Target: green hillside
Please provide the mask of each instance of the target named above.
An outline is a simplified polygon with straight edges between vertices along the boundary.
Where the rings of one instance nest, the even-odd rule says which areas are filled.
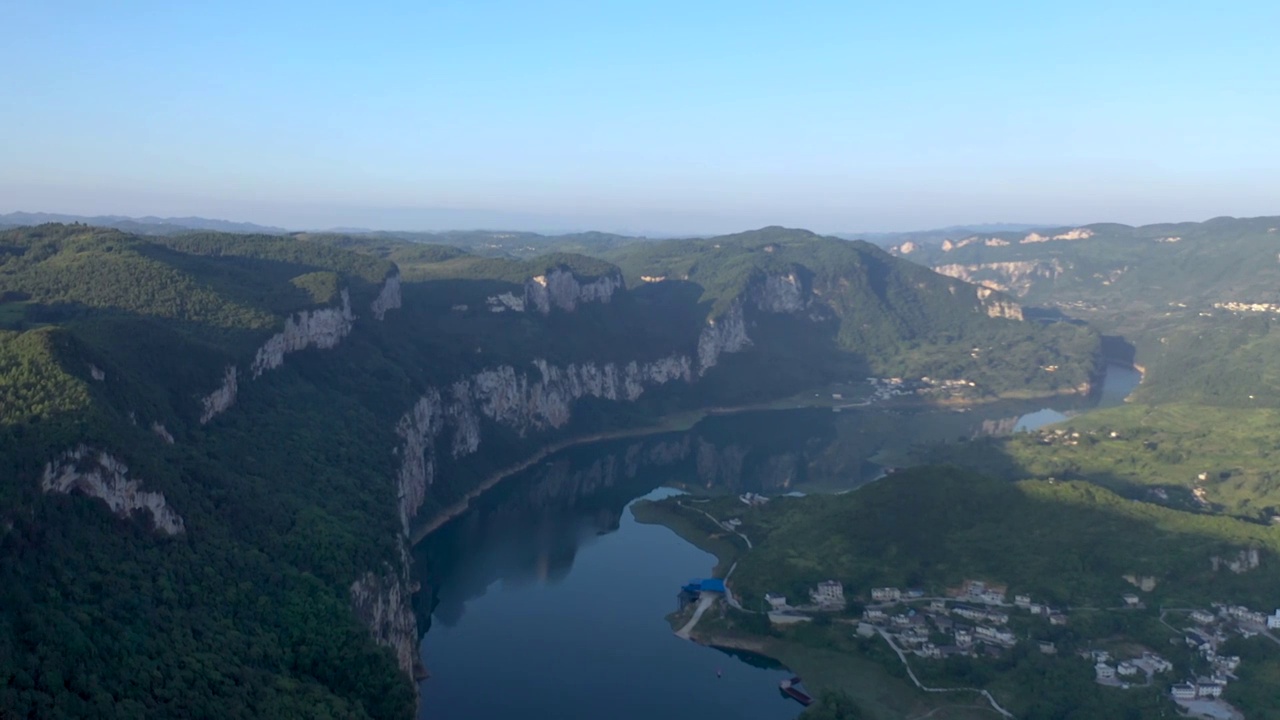
[[[976,378],[987,393],[1072,391],[1095,372],[1097,335],[1074,327],[1047,328],[989,315],[988,307],[1003,300],[861,245],[778,228],[697,243],[645,245],[662,253],[600,259],[566,252],[528,258],[482,257],[452,246],[340,235],[140,235],[76,225],[47,225],[0,232],[0,607],[0,715],[126,717],[408,717],[415,702],[403,656],[376,642],[353,599],[353,584],[378,575],[410,593],[401,559],[401,503],[412,451],[429,470],[416,522],[426,522],[493,473],[562,438],[648,424],[667,412],[772,399],[837,378],[861,380],[869,371]],[[669,262],[688,278],[618,285],[617,279],[647,272],[645,262]],[[737,312],[744,341],[709,332],[708,319],[728,323]]]

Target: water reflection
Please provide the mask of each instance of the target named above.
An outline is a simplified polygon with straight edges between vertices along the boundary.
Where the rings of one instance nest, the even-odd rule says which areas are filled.
[[[662,617],[673,609],[679,584],[708,572],[715,560],[661,527],[637,525],[625,507],[637,497],[670,494],[669,486],[692,492],[784,494],[849,490],[884,474],[885,457],[915,444],[968,439],[981,434],[1004,434],[1048,420],[1060,420],[1090,405],[1120,402],[1136,383],[1137,373],[1119,373],[1097,398],[1065,398],[1044,409],[1044,402],[1000,403],[961,409],[861,409],[839,413],[813,409],[711,417],[687,432],[613,441],[570,449],[503,482],[415,548],[414,572],[424,591],[415,597],[421,629],[432,628],[424,642],[424,660],[434,676],[423,685],[422,717],[433,719],[531,717],[697,718],[715,715],[764,720],[794,718],[799,707],[777,696],[777,681],[786,675],[773,661],[749,653],[705,648],[674,638]]]

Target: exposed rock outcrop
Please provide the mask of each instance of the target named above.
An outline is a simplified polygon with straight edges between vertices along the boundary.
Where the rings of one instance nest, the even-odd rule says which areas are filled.
[[[1036,282],[1042,280],[1054,280],[1062,274],[1064,269],[1059,260],[1053,259],[1046,261],[1017,261],[970,264],[948,264],[936,266],[932,269],[941,274],[1019,296],[1025,295]]]
[[[544,314],[548,314],[554,309],[572,312],[581,304],[594,302],[609,303],[614,293],[624,287],[624,282],[620,272],[616,271],[588,281],[582,281],[572,272],[563,268],[556,268],[543,275],[534,277],[525,282],[525,307],[531,307]]]
[[[752,294],[755,304],[762,312],[785,313],[797,312],[806,308],[808,304],[808,292],[801,279],[794,271],[783,275],[767,275],[761,283],[756,286]]]
[[[153,422],[151,426],[152,432],[168,444],[174,444],[175,440],[171,433],[166,429],[164,425],[158,422]]]
[[[718,317],[708,319],[706,324],[699,336],[698,345],[698,375],[703,375],[717,364],[721,354],[738,352],[749,346],[751,342],[747,335],[745,321],[741,303],[736,301],[729,310]]]
[[[418,659],[418,628],[412,609],[410,584],[408,576],[409,559],[403,538],[400,544],[400,560],[398,568],[385,567],[381,573],[368,572],[350,586],[350,596],[353,610],[357,618],[366,625],[377,642],[392,649],[400,669],[412,678]]]
[[[150,516],[155,529],[170,535],[181,533],[185,528],[183,519],[168,505],[162,493],[142,491],[140,481],[128,478],[128,468],[123,462],[104,452],[94,450],[82,444],[46,464],[40,484],[44,492],[67,494],[74,490],[105,502],[112,513],[120,517],[128,517],[138,510],[146,511]]]
[[[491,296],[486,299],[486,304],[490,311],[495,313],[509,311],[520,312],[524,312],[526,308],[525,299],[510,292],[506,292],[495,296]]]
[[[1010,319],[1020,321],[1024,320],[1022,307],[1002,294],[990,288],[982,286],[977,286],[976,293],[979,300],[989,317]]]
[[[105,381],[106,376],[104,371],[95,365],[91,363],[89,366],[92,379],[100,382]]]
[[[202,399],[202,413],[200,419],[200,424],[206,424],[214,417],[232,406],[238,393],[238,370],[233,364],[225,369],[223,382],[217,389]]]
[[[382,321],[389,310],[402,307],[401,277],[398,270],[385,278],[378,296],[371,302],[370,309],[376,320]]]
[[[356,317],[352,310],[348,288],[341,291],[341,305],[297,312],[287,318],[282,331],[272,336],[258,349],[250,365],[251,379],[258,379],[264,372],[282,366],[286,355],[310,348],[329,349],[337,347],[352,330]],[[201,425],[207,423],[214,417],[231,407],[235,402],[238,391],[238,369],[234,366],[227,366],[221,387],[202,399]],[[371,305],[371,311],[378,320],[383,320],[387,311],[401,307],[402,300],[399,271],[386,278],[378,295]]]
[[[351,331],[355,318],[351,308],[349,292],[344,288],[341,293],[342,303],[340,307],[300,311],[287,319],[283,330],[270,338],[258,351],[251,365],[252,377],[256,379],[264,372],[282,366],[285,355],[309,348],[331,349],[337,346]]]

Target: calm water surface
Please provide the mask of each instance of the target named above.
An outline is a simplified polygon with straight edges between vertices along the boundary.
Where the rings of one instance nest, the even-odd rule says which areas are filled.
[[[1135,370],[1112,367],[1100,395],[1083,405],[1080,399],[1064,399],[1057,409],[1014,404],[981,407],[965,412],[835,414],[817,411],[718,420],[688,434],[578,448],[510,479],[475,502],[473,508],[416,547],[414,565],[427,584],[418,601],[436,604],[418,609],[425,634],[421,654],[432,676],[422,684],[421,718],[428,720],[493,720],[513,718],[660,720],[780,720],[797,717],[801,706],[779,695],[778,682],[790,673],[676,638],[663,617],[676,609],[676,592],[689,579],[709,575],[715,560],[664,527],[636,524],[628,507],[638,497],[660,497],[676,492],[659,486],[673,481],[685,486],[783,494],[793,489],[792,481],[772,481],[847,443],[840,424],[899,422],[906,436],[897,442],[928,441],[1037,428],[1093,406],[1119,405],[1141,378]],[[857,454],[847,467],[863,467],[861,478],[850,476],[848,488],[871,479],[876,467]]]
[[[587,506],[579,514],[559,508],[541,518],[553,528],[531,517],[513,518],[499,510],[479,509],[469,528],[451,526],[427,541],[444,550],[461,541],[477,542],[440,583],[439,602],[423,645],[423,658],[433,676],[422,684],[421,719],[474,720],[521,718],[616,718],[620,720],[735,718],[746,720],[777,720],[796,717],[801,706],[780,696],[777,683],[788,675],[783,670],[759,668],[725,653],[676,638],[663,618],[676,608],[676,591],[688,579],[709,575],[715,558],[689,545],[665,527],[637,524],[625,508],[615,530],[602,533],[601,522],[609,523],[609,510]],[[645,497],[662,497],[674,491],[656,488]]]

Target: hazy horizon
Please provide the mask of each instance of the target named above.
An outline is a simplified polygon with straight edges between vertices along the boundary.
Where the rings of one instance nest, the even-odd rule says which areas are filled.
[[[640,6],[581,6],[575,3],[381,4],[349,10],[296,2],[175,5],[145,0],[119,7],[83,2],[17,1],[3,13],[17,31],[0,50],[0,60],[17,71],[0,76],[0,131],[9,143],[0,176],[0,211],[208,217],[294,228],[597,230],[669,235],[718,233],[768,225],[800,226],[824,233],[883,232],[990,223],[1152,223],[1278,212],[1280,151],[1272,120],[1280,108],[1280,51],[1268,35],[1280,20],[1280,7],[1258,1],[1217,6],[1087,2],[1061,6],[919,4],[908,7],[815,2],[780,10],[766,4],[653,2]]]

